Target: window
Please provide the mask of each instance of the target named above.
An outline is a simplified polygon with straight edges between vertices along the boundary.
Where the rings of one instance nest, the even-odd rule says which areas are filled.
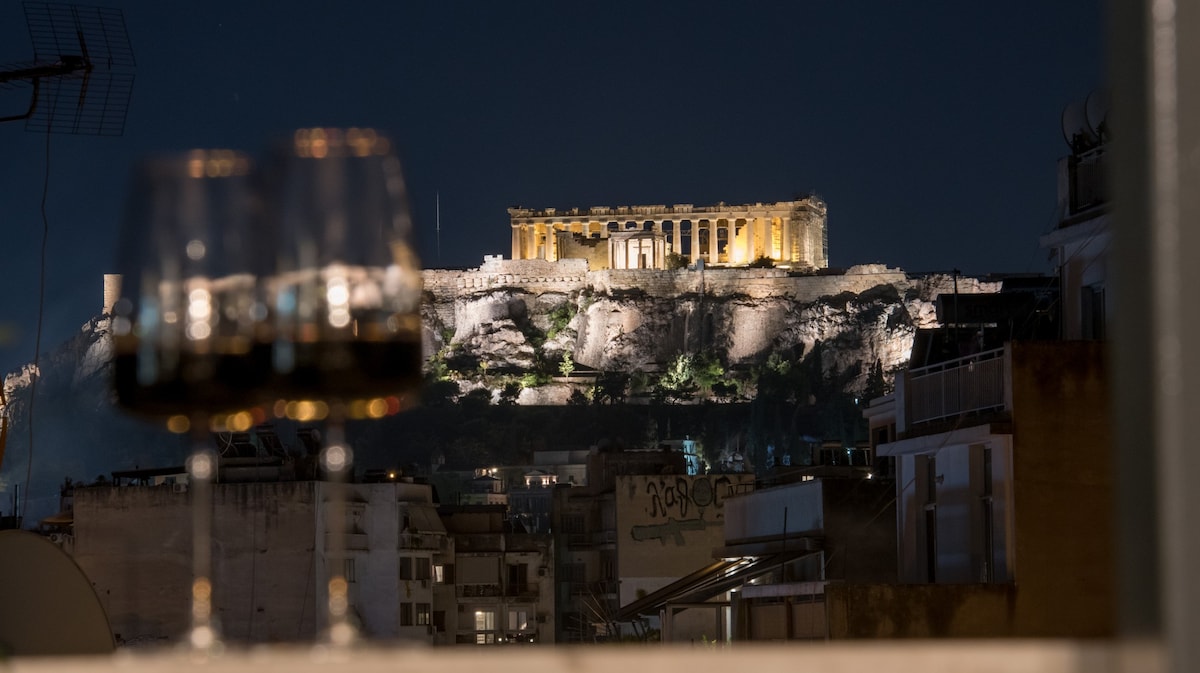
[[[996,578],[995,567],[995,530],[993,492],[992,484],[993,478],[992,449],[984,447],[982,451],[982,479],[981,508],[982,524],[981,528],[984,562],[981,571],[981,582],[994,582]]]
[[[924,466],[925,508],[925,528],[924,532],[925,546],[925,582],[937,582],[937,459],[933,456],[919,456],[918,461],[918,469]],[[924,465],[919,463],[923,457]]]
[[[528,590],[528,564],[520,563],[522,564],[509,564],[508,569],[509,573],[508,584],[511,592],[524,592]]]
[[[610,580],[617,578],[616,571],[616,552],[612,550],[602,550],[600,554],[600,573],[601,579]]]
[[[423,580],[427,580],[431,578],[431,559],[427,557],[420,557],[415,559],[415,572],[414,579]]]
[[[343,566],[342,571],[344,579],[349,583],[353,583],[356,582],[356,573],[355,558],[347,558],[343,560]]]
[[[527,630],[529,626],[528,610],[509,610],[508,615],[508,630],[513,631],[518,631]]]
[[[565,569],[566,581],[581,583],[585,581],[586,575],[586,564],[582,563],[571,563],[566,565]]]
[[[412,557],[400,557],[399,562],[399,579],[406,580],[416,579],[414,576],[413,561]]]
[[[571,534],[585,533],[586,529],[584,523],[584,517],[579,514],[570,514],[563,517],[563,522],[564,532]]]
[[[412,603],[399,603],[400,613],[400,626],[413,626],[414,622],[413,605]]]
[[[415,603],[415,621],[417,625],[431,625],[431,604],[427,603]]]
[[[474,616],[475,644],[493,644],[495,641],[495,614],[494,610],[475,610]]]
[[[437,583],[445,583],[445,566],[442,564],[437,564],[432,566],[432,579]]]

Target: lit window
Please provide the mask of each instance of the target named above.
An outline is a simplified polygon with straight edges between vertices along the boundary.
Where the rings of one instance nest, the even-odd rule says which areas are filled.
[[[415,620],[417,625],[427,625],[431,624],[431,604],[427,603],[417,603],[415,606]]]

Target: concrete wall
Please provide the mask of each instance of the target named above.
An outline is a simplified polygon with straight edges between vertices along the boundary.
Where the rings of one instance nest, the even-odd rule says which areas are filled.
[[[823,505],[825,522],[823,552],[824,579],[862,583],[875,582],[896,582],[897,576],[894,484],[887,480],[825,479],[823,489]]]
[[[753,475],[706,475],[700,476],[664,475],[660,476],[617,476],[615,492],[617,548],[617,575],[621,578],[620,601],[623,606],[639,598],[639,590],[649,593],[711,562],[713,549],[722,546],[725,503],[738,486],[750,487],[753,483]]]
[[[315,495],[313,481],[264,484],[220,484],[214,490],[214,606],[226,637],[235,641],[271,641],[310,640],[316,635],[315,618],[316,560],[314,556]],[[95,585],[115,632],[126,640],[177,641],[189,626],[192,557],[190,494],[174,492],[171,486],[118,488],[106,487],[77,488],[75,495],[75,560]]]
[[[1026,635],[1018,627],[1016,600],[1017,588],[1011,585],[876,585],[830,584],[825,587],[825,605],[830,639],[863,638],[991,637]]]
[[[757,599],[743,600],[739,608],[743,622],[739,627],[737,638],[756,641],[810,640],[824,640],[827,636],[826,611],[824,602],[817,600],[802,600],[792,597],[788,597],[769,602]]]
[[[554,262],[539,260],[489,260],[475,270],[423,270],[424,289],[438,301],[451,301],[458,296],[495,288],[518,287],[532,293],[551,292],[567,293],[588,290],[602,294],[624,291],[635,291],[666,298],[703,292],[718,296],[746,296],[752,298],[787,297],[803,302],[847,292],[859,293],[882,284],[914,285],[904,272],[881,265],[861,265],[852,267],[843,274],[795,275],[781,269],[709,268],[702,270],[611,270],[589,271],[587,259],[565,259]]]
[[[772,536],[818,534],[825,528],[824,509],[823,480],[812,480],[764,490],[729,499],[726,504],[724,537],[727,543],[732,544],[740,540]]]
[[[1111,412],[1104,342],[1028,342],[1012,344],[1014,443],[1015,577],[1019,590],[1017,615],[1024,633],[1052,636],[1112,636],[1115,620],[1113,509],[1113,475],[1111,463]]]

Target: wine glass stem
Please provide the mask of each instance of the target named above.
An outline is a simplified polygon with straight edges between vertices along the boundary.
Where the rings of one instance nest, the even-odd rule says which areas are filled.
[[[326,530],[325,543],[328,574],[327,597],[327,615],[329,627],[329,640],[332,645],[342,647],[350,645],[357,635],[349,617],[350,609],[349,582],[355,578],[347,576],[347,570],[352,567],[346,543],[347,532],[346,483],[351,473],[351,451],[345,440],[344,423],[338,418],[332,418],[327,426],[328,442],[323,455],[322,466],[326,474]]]
[[[208,446],[208,418],[199,416],[193,420],[193,447],[188,459],[189,487],[192,508],[193,550],[192,612],[190,642],[194,650],[210,650],[217,644],[218,635],[213,616],[213,586],[211,570],[212,528],[212,484],[215,479],[217,470],[217,456]]]

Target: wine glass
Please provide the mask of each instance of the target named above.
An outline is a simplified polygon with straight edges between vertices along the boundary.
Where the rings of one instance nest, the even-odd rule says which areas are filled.
[[[131,412],[164,421],[171,432],[193,434],[193,448],[188,459],[193,517],[193,574],[190,643],[200,651],[220,646],[212,605],[211,558],[211,484],[217,473],[217,457],[208,446],[211,422],[243,430],[266,418],[259,403],[269,372],[269,338],[262,325],[267,315],[261,280],[269,266],[263,262],[259,202],[251,181],[251,162],[246,155],[230,150],[194,150],[181,155],[153,157],[140,162],[134,170],[118,259],[122,290],[113,310],[114,384],[118,404]]]
[[[356,636],[350,623],[348,585],[343,574],[345,519],[343,485],[352,471],[353,453],[345,441],[344,423],[349,419],[379,418],[399,411],[419,384],[421,344],[420,301],[422,286],[419,264],[411,242],[412,224],[401,166],[387,138],[371,129],[299,129],[289,141],[273,149],[264,173],[266,218],[275,237],[275,267],[267,288],[270,301],[271,363],[269,388],[277,397],[274,414],[302,421],[326,421],[327,441],[320,458],[327,479],[324,512],[326,550],[328,639],[336,645],[348,644]]]

